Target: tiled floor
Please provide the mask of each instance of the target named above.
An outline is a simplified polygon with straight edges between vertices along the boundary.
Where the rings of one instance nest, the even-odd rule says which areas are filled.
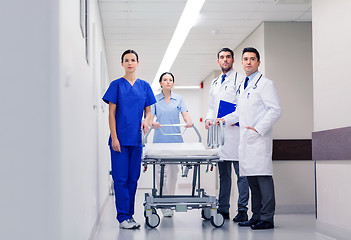
[[[322,234],[313,214],[299,214],[301,215],[284,214],[275,216],[275,228],[270,230],[250,230],[252,228],[240,227],[231,220],[226,220],[223,226],[219,228],[214,228],[209,221],[206,221],[201,218],[200,210],[191,210],[187,212],[176,212],[172,218],[163,218],[159,209],[158,212],[161,218],[161,223],[157,228],[151,229],[146,226],[144,221],[143,210],[144,193],[150,190],[137,190],[136,212],[135,217],[136,221],[142,224],[141,228],[136,230],[129,230],[119,229],[119,224],[115,218],[116,214],[113,196],[108,197],[101,219],[93,238],[95,240],[142,240],[146,239],[159,240],[214,240],[226,239],[265,240],[320,240],[343,239],[351,239],[348,235],[340,236],[340,233],[334,234],[329,232]]]

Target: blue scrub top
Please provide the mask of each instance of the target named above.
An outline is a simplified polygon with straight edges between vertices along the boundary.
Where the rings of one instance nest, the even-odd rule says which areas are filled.
[[[171,91],[171,95],[170,102],[167,104],[165,101],[164,96],[162,92],[156,96],[157,102],[151,106],[151,110],[152,114],[157,116],[157,121],[161,124],[180,124],[179,114],[188,111],[186,106],[181,95],[176,94]],[[154,135],[153,143],[174,143],[183,142],[182,136],[164,135],[160,129],[156,129]],[[180,127],[162,127],[162,131],[165,133],[180,133]]]
[[[155,98],[149,83],[143,80],[139,79],[136,80],[133,86],[123,77],[112,82],[103,97],[103,101],[107,103],[111,102],[117,105],[116,110],[116,126],[117,136],[121,146],[141,146],[141,125],[144,109],[144,108],[153,104],[157,101]],[[111,142],[111,135],[109,139],[109,145]]]

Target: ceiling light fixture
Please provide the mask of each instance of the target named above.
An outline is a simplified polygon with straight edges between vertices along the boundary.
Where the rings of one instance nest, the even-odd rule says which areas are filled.
[[[170,70],[171,67],[190,30],[193,26],[205,1],[206,0],[188,0],[177,25],[176,29],[170,42],[168,46],[165,54],[157,72],[152,84],[152,89],[157,90],[160,86],[158,81],[161,74]]]
[[[195,89],[200,89],[200,86],[174,86],[175,89],[182,89],[186,90]]]
[[[311,3],[311,0],[274,0],[274,3],[277,4],[304,4]]]

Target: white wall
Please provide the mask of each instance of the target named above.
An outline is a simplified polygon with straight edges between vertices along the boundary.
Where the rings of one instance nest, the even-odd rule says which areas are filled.
[[[60,239],[60,232],[57,227],[61,224],[57,216],[58,196],[57,179],[59,175],[57,171],[59,156],[51,153],[57,153],[56,149],[59,145],[58,136],[57,112],[58,108],[57,93],[53,90],[57,88],[58,76],[57,61],[58,63],[56,34],[58,29],[57,8],[57,1],[42,1],[38,0],[28,1],[8,1],[0,7],[0,27],[2,34],[0,40],[0,77],[1,81],[0,94],[1,117],[0,132],[0,187],[1,191],[0,204],[0,234],[2,239]],[[54,55],[48,53],[52,51]]]
[[[265,74],[265,64],[266,66],[265,57],[266,57],[265,50],[265,32],[264,23],[262,23],[259,27],[248,36],[239,46],[234,49],[232,49],[234,52],[234,57],[235,59],[233,68],[244,76],[245,76],[245,73],[242,66],[241,61],[242,52],[243,48],[248,47],[254,47],[258,50],[260,54],[261,62],[259,70],[264,76]]]
[[[347,108],[350,97],[349,90],[351,87],[351,82],[347,73],[349,66],[349,60],[343,61],[339,59],[344,56],[348,58],[351,52],[351,47],[350,43],[351,37],[351,31],[349,30],[351,25],[351,15],[346,12],[351,7],[351,2],[347,0],[339,0],[335,2],[331,2],[326,0],[316,1],[314,0],[312,16],[313,24],[313,56],[314,62],[313,66],[314,82],[314,130],[318,131],[349,126],[351,122],[351,114],[347,114]]]
[[[107,116],[108,108],[101,100],[104,89],[100,89],[104,84],[100,81],[107,81],[107,69],[103,69],[101,61],[105,62],[104,42],[97,1],[89,1],[88,39],[89,65],[85,57],[85,40],[82,35],[80,26],[79,1],[61,0],[60,5],[60,121],[61,147],[61,177],[60,181],[61,193],[62,239],[87,239],[103,204],[108,194],[110,159],[107,143],[109,133],[108,128]]]
[[[107,117],[100,105],[100,82],[99,53],[104,51],[103,42],[96,1],[90,1],[90,27],[95,24],[96,38],[91,42],[90,49],[91,58],[98,57],[87,66],[84,53],[84,44],[79,23],[79,1],[39,1],[8,1],[0,10],[2,36],[0,43],[1,108],[4,113],[1,118],[0,150],[1,167],[0,234],[3,239],[88,239],[99,212],[108,193],[108,181],[109,159],[107,146]],[[97,106],[94,111],[93,104]]]
[[[317,162],[316,179],[317,177],[317,219],[324,223],[349,230],[351,233],[351,222],[348,220],[351,213],[350,205],[351,197],[351,192],[348,184],[351,180],[350,174],[351,168],[350,160],[339,161],[333,160],[335,161],[329,161]]]
[[[277,88],[282,108],[282,115],[279,121],[274,125],[274,138],[279,139],[311,139],[311,133],[313,129],[313,97],[312,74],[312,27],[310,22],[264,22],[265,42],[265,57],[266,63],[265,68],[266,76],[274,81]],[[274,161],[274,166],[277,207],[277,212],[288,213],[310,213],[314,212],[314,167],[312,161]]]
[[[314,213],[315,209],[314,204],[314,167],[312,161],[273,161],[274,179],[275,188],[276,204],[276,213],[288,214],[292,213],[293,214],[300,213],[304,214],[310,213]]]
[[[347,0],[330,1],[326,0],[314,0],[312,3],[313,10],[312,14],[313,26],[313,43],[314,107],[314,131],[319,131],[351,126],[351,116],[348,105],[351,100],[349,90],[351,87],[351,82],[348,76],[349,61],[348,60],[351,53],[351,17],[349,13],[351,6],[351,2]],[[317,161],[317,216],[319,221],[346,229],[351,231],[351,223],[349,219],[351,212],[350,204],[351,200],[351,192],[348,184],[351,180],[350,174],[351,170],[351,159],[345,159],[345,161]],[[347,60],[340,60],[345,57]]]
[[[313,86],[312,75],[313,71],[312,52],[312,26],[311,22],[264,22],[265,38],[265,50],[266,54],[265,59],[266,63],[265,68],[266,76],[274,81],[278,91],[283,112],[281,117],[274,127],[274,132],[275,138],[282,139],[311,139],[311,134],[313,130]]]

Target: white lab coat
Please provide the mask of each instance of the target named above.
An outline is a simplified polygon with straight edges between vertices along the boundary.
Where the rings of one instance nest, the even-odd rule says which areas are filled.
[[[255,84],[261,75],[259,72],[249,83],[246,89],[244,91],[244,84],[241,84],[237,97],[238,105],[236,113],[227,116],[226,122],[230,123],[238,120],[237,117],[239,117],[240,131],[239,157],[240,175],[242,176],[273,175],[272,158],[272,129],[273,125],[279,118],[281,114],[281,109],[277,92],[273,82],[264,76],[263,75],[257,84],[257,88],[254,89]],[[254,127],[258,133],[250,129],[245,128],[248,126]]]
[[[206,118],[214,122],[217,117],[219,104],[220,100],[223,100],[232,103],[236,104],[236,92],[238,87],[243,80],[244,76],[233,70],[226,74],[227,76],[224,82],[221,85],[222,74],[212,81],[209,96],[209,107],[208,112]],[[238,161],[239,130],[239,126],[231,126],[226,124],[224,129],[225,133],[225,144],[221,147],[220,152],[220,159],[228,161]]]

